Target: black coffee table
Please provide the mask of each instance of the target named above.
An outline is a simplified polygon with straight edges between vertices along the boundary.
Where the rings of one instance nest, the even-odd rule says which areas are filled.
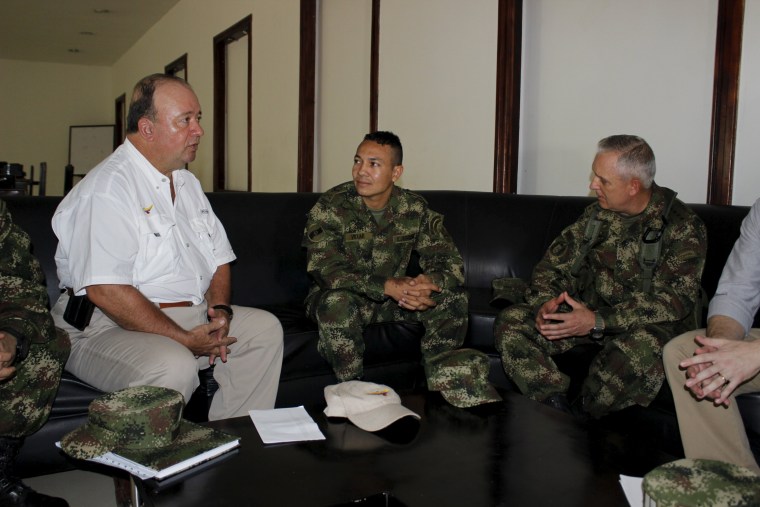
[[[321,411],[325,406],[308,409],[328,439],[324,441],[264,446],[248,416],[214,422],[209,425],[240,436],[242,445],[238,451],[213,467],[195,474],[175,485],[150,483],[140,485],[145,505],[159,507],[222,506],[397,506],[401,507],[446,506],[595,506],[628,506],[618,475],[593,453],[586,430],[569,416],[510,392],[503,393],[505,402],[464,410],[451,407],[436,393],[402,394],[403,404],[423,416],[420,423],[398,425],[381,437],[364,432],[345,422],[328,420]]]

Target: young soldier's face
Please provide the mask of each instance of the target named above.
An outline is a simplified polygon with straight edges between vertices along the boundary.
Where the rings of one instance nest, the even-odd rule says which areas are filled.
[[[372,141],[363,141],[357,149],[352,170],[353,181],[358,194],[362,197],[366,205],[371,209],[381,209],[385,207],[390,197],[394,184],[403,172],[403,165],[394,165],[393,152],[390,145],[381,145]]]

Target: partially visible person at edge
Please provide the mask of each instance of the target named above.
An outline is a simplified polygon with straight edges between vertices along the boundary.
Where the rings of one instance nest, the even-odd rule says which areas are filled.
[[[524,395],[587,420],[634,405],[648,406],[663,385],[662,347],[671,337],[694,326],[706,249],[706,230],[700,219],[669,190],[654,183],[655,157],[649,145],[638,136],[616,135],[600,140],[592,166],[593,176],[590,188],[597,195],[597,202],[587,207],[579,219],[560,233],[536,266],[522,304],[516,304],[501,311],[495,322],[495,339],[507,375]],[[596,351],[578,395],[570,399],[570,377],[559,370],[552,356],[588,344],[596,346]]]
[[[57,208],[52,223],[59,242],[55,258],[63,292],[51,312],[56,323],[70,334],[73,348],[66,369],[97,388],[109,392],[136,385],[150,385],[175,389],[188,401],[199,383],[198,371],[215,365],[213,375],[219,387],[210,404],[209,420],[248,415],[250,409],[269,409],[274,406],[282,361],[283,331],[278,319],[266,311],[231,305],[231,261],[236,259],[225,232],[195,176],[183,166],[194,160],[202,134],[200,104],[191,87],[183,79],[156,73],[137,82],[130,101],[125,142],[78,183]],[[67,316],[67,305],[74,309],[85,295],[95,307],[89,322],[77,323],[72,311]]]
[[[429,390],[440,391],[451,404],[464,408],[501,399],[487,381],[488,359],[483,353],[461,348],[467,328],[468,312],[468,295],[462,286],[464,278],[462,257],[443,224],[443,216],[431,210],[421,196],[397,186],[396,182],[404,172],[402,147],[399,138],[391,132],[375,132],[366,135],[358,147],[354,159],[351,180],[326,191],[308,214],[303,243],[307,250],[307,270],[313,282],[306,300],[307,313],[317,323],[319,330],[318,351],[331,365],[339,381],[362,379],[364,372],[364,328],[372,323],[409,320],[424,323],[425,332],[420,343]],[[406,274],[413,252],[417,252],[422,273],[413,277]]]
[[[47,291],[43,284],[44,276],[38,262],[30,252],[30,240],[27,234],[14,224],[4,202],[0,200],[0,401],[0,502],[0,506],[53,507],[65,507],[69,504],[65,500],[37,493],[15,476],[12,469],[25,438],[35,432],[47,421],[70,348],[69,338],[64,331],[55,328],[47,308]]]
[[[709,305],[707,327],[681,334],[666,345],[663,358],[668,381],[673,394],[684,451],[687,458],[718,460],[746,467],[760,475],[760,469],[750,446],[744,424],[735,399],[738,394],[760,392],[760,329],[752,327],[755,315],[760,307],[760,199],[754,203],[742,224],[740,236],[735,243],[724,268],[715,294]]]

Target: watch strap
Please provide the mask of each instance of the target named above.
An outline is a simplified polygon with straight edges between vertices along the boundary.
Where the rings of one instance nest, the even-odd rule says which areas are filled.
[[[216,310],[221,310],[225,311],[228,315],[230,320],[232,320],[233,316],[233,311],[231,307],[231,306],[223,304],[218,304],[211,307]]]

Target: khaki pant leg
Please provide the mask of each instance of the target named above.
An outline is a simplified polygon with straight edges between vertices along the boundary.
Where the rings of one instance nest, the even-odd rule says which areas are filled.
[[[209,419],[214,420],[247,415],[250,409],[273,409],[279,384],[283,355],[283,331],[279,320],[269,312],[254,308],[233,306],[234,316],[231,323],[229,335],[235,337],[239,340],[229,347],[230,351],[225,364],[217,357],[214,370],[214,377],[219,386],[209,409]],[[208,365],[208,358],[203,356],[199,360],[202,368]]]
[[[744,466],[760,473],[760,468],[755,460],[748,441],[743,421],[735,400],[737,394],[760,391],[760,375],[739,387],[731,397],[730,406],[715,406],[710,399],[698,400],[684,386],[686,372],[678,366],[681,361],[692,356],[697,345],[693,338],[698,335],[704,335],[706,329],[701,329],[682,334],[671,341],[665,346],[663,357],[666,375],[674,398],[681,437],[686,457],[717,460]],[[754,339],[760,338],[760,330],[754,329],[749,334]]]

